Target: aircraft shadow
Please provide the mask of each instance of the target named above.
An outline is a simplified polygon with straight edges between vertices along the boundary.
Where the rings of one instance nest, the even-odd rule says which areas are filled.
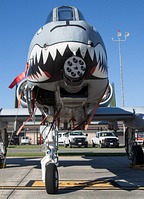
[[[67,167],[80,166],[82,171],[83,170],[83,166],[89,166],[96,170],[95,172],[95,176],[93,176],[94,180],[89,180],[85,182],[80,183],[80,186],[74,187],[76,186],[67,187],[62,190],[59,190],[59,192],[64,193],[70,192],[78,190],[81,190],[97,184],[102,183],[107,183],[114,188],[111,189],[119,189],[129,191],[136,190],[140,188],[140,187],[144,187],[144,171],[142,170],[138,170],[130,168],[129,166],[131,162],[126,158],[128,157],[91,157],[85,156],[87,157],[83,157],[83,160],[78,160],[60,161],[60,163],[59,167]],[[102,178],[97,176],[104,171],[101,170],[108,170],[108,172],[104,172],[104,173]]]
[[[40,169],[41,167],[40,162],[40,158],[30,157],[17,157],[19,158],[15,157],[17,158],[7,158],[6,161],[6,168],[19,167],[30,166],[34,166],[36,168]]]
[[[84,166],[89,166],[89,167],[94,169],[95,171],[93,172],[95,176],[93,176],[92,180],[88,180],[85,182],[82,181],[79,186],[70,186],[59,189],[59,194],[65,194],[70,192],[74,192],[78,190],[82,190],[89,187],[95,185],[93,184],[105,183],[109,183],[115,189],[119,189],[129,191],[136,190],[140,188],[140,187],[144,187],[144,171],[142,170],[137,170],[130,168],[129,167],[130,161],[126,158],[128,157],[117,157],[119,156],[113,157],[112,156],[100,157],[93,156],[91,157],[87,156],[83,156],[83,158],[71,160],[60,160],[59,163],[59,168],[62,167],[72,167],[72,172],[74,166],[77,166],[81,167],[81,171],[82,171]],[[7,166],[5,167],[8,168],[19,167],[32,166],[37,169],[41,168],[40,162],[40,158],[34,158],[22,157],[20,158],[8,158],[6,161]],[[101,175],[102,177],[99,176]]]

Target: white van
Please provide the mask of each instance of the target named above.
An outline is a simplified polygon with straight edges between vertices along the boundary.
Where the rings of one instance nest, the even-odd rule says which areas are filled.
[[[21,139],[20,145],[30,145],[31,143],[31,138],[25,136],[24,135]]]
[[[58,144],[60,145],[64,145],[65,135],[66,132],[59,132],[58,135]]]

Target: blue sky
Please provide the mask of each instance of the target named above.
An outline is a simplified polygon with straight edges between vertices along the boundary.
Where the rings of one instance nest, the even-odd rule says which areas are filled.
[[[122,106],[121,97],[120,76],[120,72],[118,50],[118,43],[112,41],[112,37],[117,40],[117,30],[120,30],[124,35],[127,30],[130,34],[126,42],[121,43],[123,73],[125,106],[144,106],[144,90],[143,86],[144,72],[144,11],[143,13],[144,5],[144,0],[88,0],[40,0],[0,0],[0,71],[1,69],[0,78],[0,108],[14,108],[14,97],[15,89],[12,90],[7,87],[17,75],[24,71],[26,62],[29,45],[32,38],[35,33],[45,22],[48,14],[54,7],[62,5],[72,5],[79,8],[85,17],[85,19],[99,31],[104,41],[107,50],[109,71],[109,80],[115,84],[115,90],[116,94],[117,106]]]

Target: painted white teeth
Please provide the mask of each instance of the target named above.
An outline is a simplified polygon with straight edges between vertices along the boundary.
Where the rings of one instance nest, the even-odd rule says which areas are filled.
[[[57,49],[55,47],[51,46],[49,48],[48,46],[48,51],[49,51],[53,59],[54,61],[56,57],[56,53]]]
[[[89,47],[88,49],[89,53],[90,56],[92,61],[94,60],[94,49]]]
[[[80,46],[76,43],[71,42],[71,43],[68,44],[69,48],[71,51],[72,52],[74,53],[77,52],[77,51],[79,47]]]
[[[89,47],[85,44],[73,42],[63,42],[65,43],[60,43],[50,46],[45,47],[47,48],[41,48],[40,46],[36,45],[33,48],[29,58],[29,65],[32,66],[34,62],[34,65],[35,63],[36,59],[38,64],[40,62],[41,54],[43,58],[43,64],[45,64],[46,63],[49,56],[49,53],[54,61],[56,59],[57,51],[63,56],[67,47],[68,46],[71,51],[75,55],[78,50],[79,49],[80,49],[81,55],[84,59],[88,50],[88,52],[92,61],[94,60],[94,55],[96,55],[97,61],[98,63],[94,72],[92,75],[96,76],[94,77],[106,78],[107,76],[107,70],[101,65],[106,65],[107,61],[105,52],[101,44],[98,44],[95,48]],[[40,72],[36,72],[36,74],[30,76],[32,81],[44,81],[48,78],[44,72],[38,67]]]
[[[81,45],[80,48],[81,54],[83,58],[83,60],[85,56],[87,51],[87,46],[83,45]]]
[[[29,79],[34,82],[40,82],[45,81],[49,79],[47,75],[42,71],[40,67],[38,67],[39,72],[36,72],[36,74],[32,75],[29,76]]]
[[[41,50],[39,46],[36,45],[32,51],[30,58],[30,59],[34,61],[34,65],[35,63],[36,59],[38,63],[39,63],[40,58],[41,54]]]
[[[43,64],[45,64],[47,60],[49,53],[48,49],[46,48],[47,49],[42,49],[43,62]]]
[[[97,56],[98,61],[99,61],[102,63],[106,63],[106,57],[105,52],[102,46],[100,45],[102,44],[98,44],[95,48],[96,58]],[[99,60],[99,59],[100,59],[101,60]]]
[[[65,50],[67,46],[67,43],[59,43],[58,45],[57,43],[57,48],[59,52],[61,55],[62,57],[64,54]]]
[[[100,61],[99,61],[95,69],[95,70],[92,75],[96,77],[102,78],[106,78],[107,76],[107,71],[103,68],[102,67]]]
[[[71,42],[66,42],[68,43],[61,43],[50,46],[45,47],[47,48],[42,48],[37,45],[35,45],[31,53],[29,60],[30,66],[31,64],[32,66],[32,61],[30,61],[30,60],[34,60],[34,65],[35,63],[36,58],[38,63],[39,63],[41,55],[42,53],[43,59],[43,64],[45,64],[48,58],[49,54],[50,53],[52,57],[53,61],[54,60],[56,59],[57,49],[61,55],[62,56],[63,56],[67,46],[68,46],[73,53],[74,54],[76,53],[78,49],[80,49],[82,57],[84,58],[86,54],[88,48],[88,51],[92,61],[93,61],[94,57],[94,52],[93,48],[88,47],[86,44],[83,44]]]
[[[36,54],[37,62],[38,64],[41,56],[41,50],[38,49],[36,52],[38,52]]]

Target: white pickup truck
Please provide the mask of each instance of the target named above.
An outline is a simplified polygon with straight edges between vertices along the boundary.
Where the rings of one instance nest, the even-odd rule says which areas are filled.
[[[101,148],[104,147],[119,147],[119,138],[115,136],[114,132],[110,131],[98,131],[100,132],[96,132],[96,136],[91,139],[92,143],[92,147],[95,147],[97,145],[101,147]]]
[[[81,147],[81,146],[88,147],[87,135],[86,135],[82,132],[84,131],[78,130],[74,131],[70,131],[65,134],[64,145],[65,147],[70,146],[68,147],[72,148],[72,146],[76,146]]]

